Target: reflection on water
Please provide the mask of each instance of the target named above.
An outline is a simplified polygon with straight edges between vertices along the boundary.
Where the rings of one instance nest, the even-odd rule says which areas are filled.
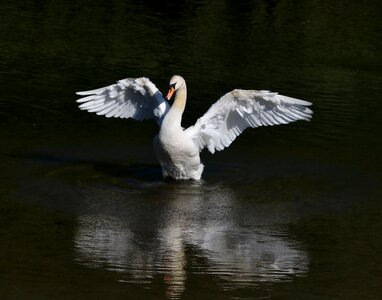
[[[83,265],[94,268],[104,268],[121,273],[120,281],[149,284],[155,276],[162,276],[167,285],[168,297],[177,298],[183,293],[189,272],[196,274],[207,272],[218,277],[223,289],[236,288],[242,286],[253,286],[260,282],[273,282],[290,279],[290,275],[302,275],[308,271],[308,256],[297,243],[291,240],[269,221],[259,223],[254,216],[248,216],[244,227],[242,220],[244,211],[232,190],[225,187],[202,184],[187,184],[171,184],[161,189],[160,196],[164,201],[159,206],[149,200],[141,206],[139,214],[128,209],[134,209],[135,200],[125,199],[123,212],[116,207],[111,207],[121,202],[113,200],[114,195],[108,195],[105,207],[89,208],[89,213],[79,217],[75,241],[76,260]],[[202,260],[191,259],[187,251],[192,248]]]

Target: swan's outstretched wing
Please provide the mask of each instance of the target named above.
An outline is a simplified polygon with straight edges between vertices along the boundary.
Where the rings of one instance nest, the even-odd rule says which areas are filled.
[[[186,133],[190,135],[201,150],[206,147],[212,153],[222,150],[227,147],[248,127],[254,127],[289,123],[298,120],[309,120],[313,112],[307,107],[312,103],[288,97],[267,91],[245,90],[241,90],[237,89],[221,97],[202,117],[198,119],[195,125],[186,129]]]
[[[141,120],[150,119],[154,118],[160,126],[163,119],[170,107],[154,84],[147,78],[142,77],[140,78],[129,78],[120,80],[115,84],[105,87],[99,89],[79,92],[77,94],[85,97],[78,99],[77,102],[83,104],[79,105],[80,109],[85,110],[109,117],[130,118]]]

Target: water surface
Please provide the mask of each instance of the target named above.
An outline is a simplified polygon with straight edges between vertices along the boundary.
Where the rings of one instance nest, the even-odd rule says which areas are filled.
[[[380,12],[382,8],[378,1],[359,3],[316,1],[240,1],[124,1],[26,2],[5,1],[2,5],[0,59],[0,165],[0,294],[2,299],[85,299],[89,298],[238,299],[377,299],[381,296],[382,234],[381,179],[382,45]],[[223,94],[235,88],[271,90],[313,102],[314,115],[311,122],[299,122],[288,125],[247,130],[227,149],[214,155],[202,153],[205,170],[202,182],[170,182],[162,180],[159,166],[154,158],[151,141],[157,131],[155,123],[103,118],[78,110],[73,92],[105,86],[125,77],[148,76],[163,92],[174,72],[186,77],[189,95],[183,126],[188,127]]]

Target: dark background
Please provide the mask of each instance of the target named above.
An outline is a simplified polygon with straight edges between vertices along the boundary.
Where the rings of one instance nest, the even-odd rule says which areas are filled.
[[[0,293],[3,299],[118,298],[204,298],[377,299],[382,293],[381,215],[382,85],[382,25],[380,1],[175,1],[3,1],[0,7],[0,238]],[[172,74],[180,74],[186,79],[189,93],[183,126],[190,126],[222,95],[235,88],[266,89],[313,102],[313,121],[245,131],[229,148],[214,155],[203,153],[202,159],[206,167],[201,185],[161,182],[159,167],[153,155],[151,141],[158,129],[155,123],[103,118],[77,109],[75,92],[105,86],[125,77],[149,77],[163,93]],[[275,261],[287,257],[280,270],[269,265],[267,257]],[[145,259],[135,258],[141,252]]]

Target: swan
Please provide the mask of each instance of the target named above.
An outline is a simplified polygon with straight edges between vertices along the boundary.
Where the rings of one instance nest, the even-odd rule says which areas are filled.
[[[313,112],[308,107],[312,103],[265,90],[248,90],[236,89],[222,96],[217,102],[213,104],[205,114],[197,120],[195,124],[186,129],[181,127],[182,115],[186,107],[187,89],[185,80],[180,75],[173,75],[170,80],[168,93],[165,97],[147,77],[121,79],[115,84],[92,90],[75,93],[83,97],[77,100],[80,109],[108,117],[131,118],[138,120],[154,119],[159,127],[159,132],[155,137],[153,143],[155,154],[161,166],[163,178],[169,177],[175,179],[185,179],[200,180],[204,167],[200,159],[200,153],[205,147],[212,153],[222,150],[230,145],[246,128],[282,124],[300,120],[310,120]],[[168,102],[174,97],[172,107]]]

